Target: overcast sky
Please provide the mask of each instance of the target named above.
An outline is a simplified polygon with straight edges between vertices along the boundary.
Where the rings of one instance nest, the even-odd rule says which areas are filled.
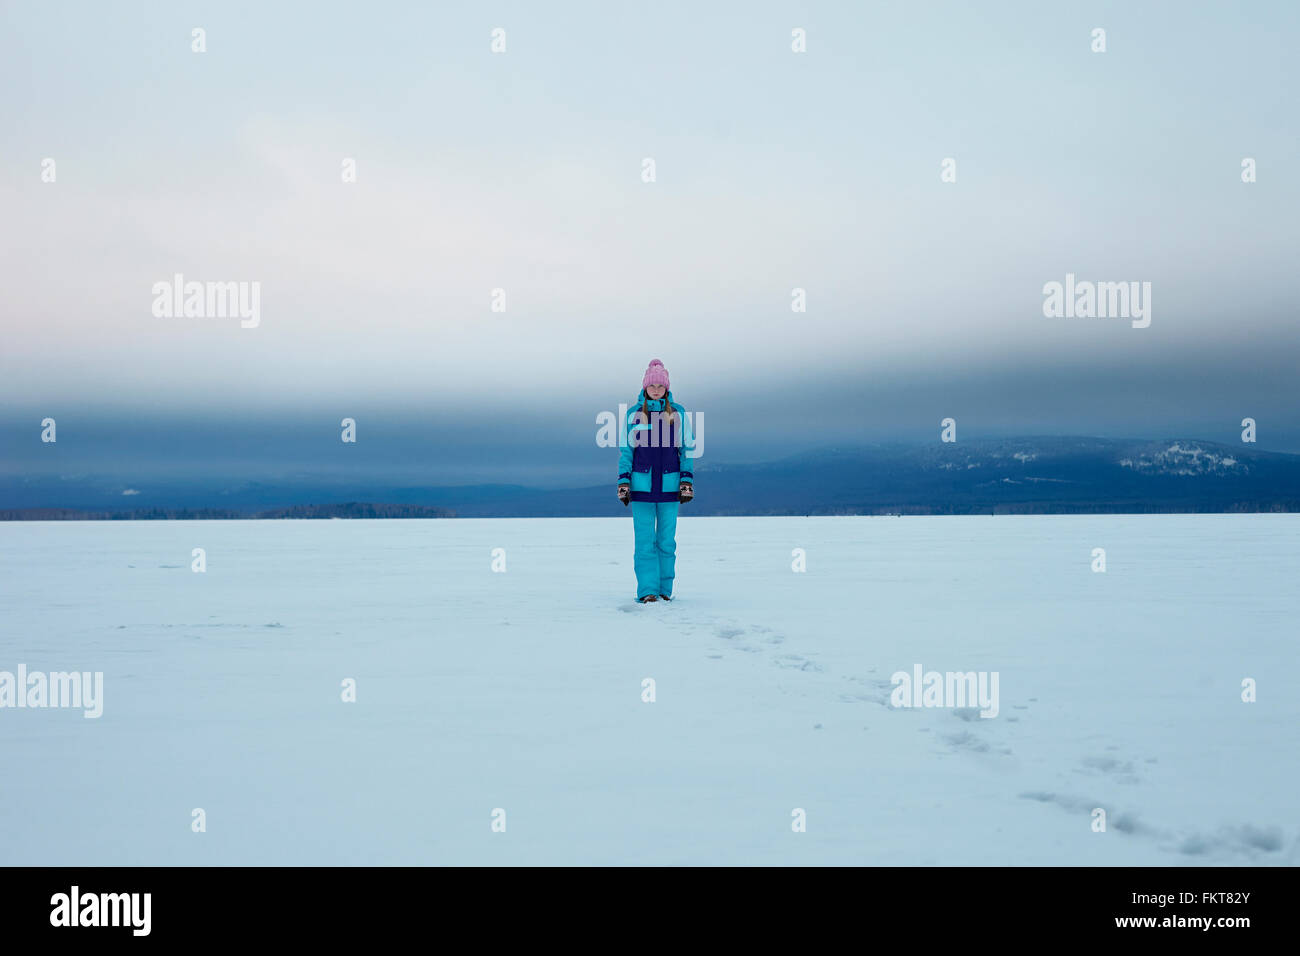
[[[446,438],[503,445],[520,422],[538,423],[529,440],[576,448],[595,432],[594,414],[634,398],[649,358],[665,360],[678,398],[707,414],[715,450],[735,460],[764,460],[824,439],[936,438],[941,417],[955,416],[966,434],[1180,435],[1236,441],[1243,416],[1260,421],[1260,447],[1299,451],[1300,113],[1296,109],[1300,4],[1157,3],[277,4],[6,4],[0,17],[0,276],[3,286],[0,392],[5,436],[25,434],[33,415],[124,422],[367,420],[447,425]],[[1069,273],[1081,280],[1151,282],[1151,323],[1043,316],[1043,285]],[[187,280],[260,283],[260,325],[242,329],[237,318],[157,318],[152,287],[180,272]],[[1258,182],[1240,181],[1244,157],[1256,159]],[[792,29],[806,29],[807,53],[791,52]],[[806,289],[807,312],[791,312],[792,289]],[[192,28],[206,30],[206,53],[191,52]],[[1106,53],[1091,52],[1093,28],[1106,29]],[[505,29],[506,53],[491,53],[492,29]],[[956,182],[940,182],[941,162],[956,159]],[[343,159],[355,159],[357,182],[341,182]],[[492,312],[492,289],[505,289],[506,312]],[[643,159],[654,159],[656,182],[642,182]],[[55,160],[56,181],[41,182],[44,159]]]

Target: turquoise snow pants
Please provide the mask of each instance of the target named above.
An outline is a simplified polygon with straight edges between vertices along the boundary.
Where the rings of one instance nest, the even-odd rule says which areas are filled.
[[[646,502],[632,501],[631,506],[635,537],[634,560],[638,599],[650,595],[671,595],[675,573],[675,532],[680,502]]]

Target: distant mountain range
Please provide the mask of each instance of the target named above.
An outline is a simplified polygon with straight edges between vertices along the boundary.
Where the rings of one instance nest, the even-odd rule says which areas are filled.
[[[1300,511],[1300,456],[1256,451],[1196,440],[1132,441],[1077,437],[1049,437],[970,441],[920,446],[884,445],[824,452],[742,469],[721,468],[700,478],[701,496],[715,480],[743,482],[754,489],[745,502],[751,513],[884,514],[1217,512],[1242,511]]]
[[[753,515],[1115,513],[1300,511],[1300,455],[1273,453],[1197,440],[1113,440],[1083,437],[1030,437],[916,445],[876,445],[818,451],[763,464],[700,466],[695,470],[697,498],[684,508],[695,515]],[[441,487],[388,486],[382,482],[341,481],[309,476],[282,482],[159,486],[146,500],[123,502],[121,487],[110,494],[87,479],[6,479],[0,483],[0,502],[18,505],[0,512],[0,520],[197,518],[508,517],[583,517],[627,514],[614,495],[613,463],[608,484],[559,491],[508,485]]]

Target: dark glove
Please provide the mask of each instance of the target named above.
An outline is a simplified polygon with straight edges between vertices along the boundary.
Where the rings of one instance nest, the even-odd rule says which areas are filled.
[[[681,483],[679,486],[679,503],[685,503],[690,501],[694,498],[693,486],[688,483]]]
[[[619,500],[626,506],[630,504],[630,487],[626,484],[619,484],[617,492]]]

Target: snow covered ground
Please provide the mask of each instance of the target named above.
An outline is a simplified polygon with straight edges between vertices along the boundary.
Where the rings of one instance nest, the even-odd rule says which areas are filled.
[[[103,671],[103,715],[91,720],[75,709],[0,709],[0,864],[1300,864],[1300,515],[842,518],[692,518],[687,510],[679,528],[678,602],[635,606],[629,519],[0,523],[0,671]],[[983,719],[972,709],[890,707],[891,674],[923,669],[999,673],[999,714]],[[191,572],[192,548],[206,549],[206,573]],[[1257,681],[1257,703],[1241,701],[1243,678]],[[1095,807],[1107,810],[1107,832],[1092,832]],[[1105,548],[1107,572],[1093,573],[1093,548]],[[356,679],[356,703],[340,700],[345,678]],[[791,571],[794,548],[806,551],[807,572]],[[493,809],[506,810],[506,832],[492,832]],[[792,832],[794,809],[806,810],[807,832]],[[193,809],[204,809],[207,832],[191,831]],[[492,572],[494,548],[505,548],[506,572]],[[642,702],[643,678],[655,680],[655,702]]]

